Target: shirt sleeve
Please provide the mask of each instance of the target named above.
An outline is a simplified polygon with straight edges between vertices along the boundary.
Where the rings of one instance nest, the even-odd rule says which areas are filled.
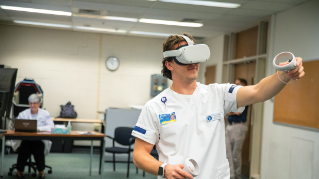
[[[245,108],[246,107],[243,107],[237,108],[237,95],[238,89],[242,87],[243,86],[238,86],[234,84],[230,84],[228,83],[226,84],[222,84],[223,89],[224,103],[224,108],[225,114],[229,112],[243,112]]]
[[[159,138],[159,132],[156,121],[157,121],[156,113],[152,110],[150,105],[151,104],[147,103],[146,104],[143,108],[140,115],[135,127],[133,131],[132,130],[132,135],[146,142],[154,145],[158,142]]]
[[[46,131],[50,132],[52,127],[53,129],[54,127],[54,125],[53,120],[52,120],[48,111],[46,111],[44,112],[45,116],[44,114],[45,125],[37,128],[39,129],[37,130],[42,131]]]

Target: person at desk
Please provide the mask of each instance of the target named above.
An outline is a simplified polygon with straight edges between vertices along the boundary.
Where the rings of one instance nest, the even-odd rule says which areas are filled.
[[[244,106],[246,107],[242,113],[238,112],[233,112],[227,113],[228,117],[228,124],[226,128],[226,149],[227,157],[229,161],[230,169],[230,178],[241,179],[241,159],[242,151],[241,153],[243,142],[244,142],[246,133],[248,129],[246,122],[245,124],[246,121],[248,106]],[[247,81],[244,79],[239,78],[235,80],[235,85],[246,86],[247,86]]]
[[[23,172],[27,161],[31,156],[33,154],[39,173],[38,179],[44,179],[45,157],[49,153],[51,146],[52,142],[48,140],[17,140],[13,142],[13,149],[15,152],[19,147],[17,162],[17,178],[24,179]],[[38,131],[50,131],[54,126],[53,120],[51,118],[49,112],[40,108],[42,99],[39,94],[31,94],[28,99],[30,108],[23,111],[18,114],[18,119],[36,119],[37,123]]]

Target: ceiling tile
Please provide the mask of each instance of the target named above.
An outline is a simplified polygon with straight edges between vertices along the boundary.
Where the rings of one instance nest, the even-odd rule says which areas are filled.
[[[194,30],[192,29],[197,27],[188,27],[173,26],[163,25],[151,24],[137,23],[132,29],[132,30],[137,31],[145,31],[152,32],[167,33],[178,34],[178,33],[191,31]]]
[[[121,12],[138,13],[143,13],[147,11],[149,9],[147,8],[140,7],[126,6],[117,5],[107,4],[95,3],[87,2],[73,1],[72,7],[75,8],[85,9],[98,10],[116,11]]]
[[[7,17],[7,16],[4,12],[0,11],[0,16],[5,17],[3,16]]]
[[[131,22],[113,21],[109,20],[93,19],[78,17],[73,17],[72,19],[73,23],[81,26],[85,25],[89,25],[92,27],[100,27],[116,29],[128,29],[132,28],[135,24],[135,22]]]
[[[109,16],[125,17],[136,18],[141,18],[143,14],[144,13],[140,13],[126,12],[112,11],[108,11],[107,14]]]
[[[77,2],[75,1],[82,2],[87,2],[103,4],[114,5],[126,6],[135,7],[139,7],[148,8],[152,6],[155,2],[151,1],[141,0],[73,0],[73,2]]]
[[[273,11],[256,10],[251,9],[247,9],[239,8],[240,9],[235,9],[228,13],[228,14],[235,15],[249,16],[260,17],[264,17],[270,15],[274,13]]]
[[[72,0],[32,0],[32,3],[36,4],[49,5],[59,6],[70,7],[72,3]]]
[[[260,17],[246,16],[235,15],[231,15],[225,14],[227,15],[223,15],[216,18],[216,20],[223,21],[239,22],[252,22],[256,21],[260,19]]]
[[[257,1],[269,2],[284,3],[295,4],[295,5],[309,1],[311,0],[254,0]]]
[[[12,11],[6,11],[7,15],[11,17],[11,18],[15,20],[19,20],[20,18],[24,18],[28,19],[28,18],[32,19],[43,20],[50,20],[66,22],[71,22],[71,17],[67,16],[50,15],[46,14],[30,13],[26,12]]]
[[[245,9],[255,9],[259,10],[276,11],[282,11],[293,7],[295,5],[291,4],[282,3],[274,2],[263,2],[253,1],[241,6],[241,7]]]
[[[0,16],[0,20],[12,21],[11,20],[9,17],[5,16]]]
[[[163,20],[172,20],[174,19],[179,21],[186,18],[187,19],[196,19],[200,20],[209,19],[215,19],[215,18],[220,16],[222,14],[204,13],[200,13],[180,11],[172,10],[157,9],[153,9],[144,14],[143,18],[156,17],[156,16],[161,17],[166,17],[169,19],[160,19]]]
[[[24,2],[31,3],[31,0],[10,0],[13,1],[20,2]]]
[[[205,6],[189,5],[183,4],[171,3],[159,2],[157,1],[155,5],[151,8],[154,9],[163,9],[176,11],[193,12],[205,13],[222,14],[231,11],[231,9],[229,8],[225,8],[211,7]]]

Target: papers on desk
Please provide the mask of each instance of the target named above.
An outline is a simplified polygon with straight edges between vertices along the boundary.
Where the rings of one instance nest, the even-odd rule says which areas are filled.
[[[77,132],[78,134],[87,135],[95,135],[95,133],[91,132],[93,133],[89,132]]]

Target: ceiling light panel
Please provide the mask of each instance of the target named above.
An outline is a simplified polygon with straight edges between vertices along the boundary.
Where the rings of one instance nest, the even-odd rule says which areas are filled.
[[[205,6],[217,7],[230,8],[237,8],[241,5],[240,4],[234,3],[218,2],[212,1],[205,1],[189,0],[159,0],[157,1],[173,3],[184,4],[194,5]]]
[[[183,22],[173,21],[158,20],[156,19],[145,19],[143,18],[139,20],[139,22],[144,23],[158,24],[165,25],[181,26],[190,27],[201,27],[204,25],[200,23]]]
[[[80,14],[73,14],[73,16],[78,17],[92,18],[97,19],[101,19],[110,20],[121,21],[136,22],[139,20],[136,18],[121,17],[111,16],[102,16],[96,15]]]
[[[105,32],[120,33],[124,33],[128,32],[126,30],[114,29],[99,28],[93,27],[77,26],[75,26],[74,29],[83,30],[90,31]]]
[[[61,24],[45,23],[39,22],[26,21],[14,20],[14,23],[22,24],[31,25],[41,26],[54,27],[66,28],[70,28],[73,26],[69,25]]]
[[[61,11],[50,10],[42,9],[28,8],[22,7],[10,6],[0,5],[1,9],[7,10],[20,11],[34,13],[48,14],[53,15],[67,16],[71,16],[72,14],[71,12]]]
[[[130,31],[130,34],[146,35],[155,36],[160,36],[167,37],[173,34],[162,33],[150,32],[136,31]]]

